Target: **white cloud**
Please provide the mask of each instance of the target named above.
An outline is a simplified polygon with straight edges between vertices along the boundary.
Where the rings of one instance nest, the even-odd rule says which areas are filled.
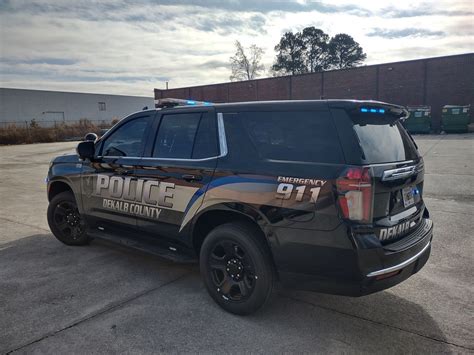
[[[366,64],[469,52],[473,51],[472,5],[465,1],[434,1],[413,7],[412,2],[404,0],[376,2],[365,0],[354,3],[346,1],[329,2],[301,1],[290,2],[237,0],[227,2],[219,1],[164,1],[155,2],[143,0],[133,3],[123,0],[119,2],[109,0],[100,2],[53,0],[39,2],[18,0],[0,3],[0,86],[140,95],[151,95],[154,87],[163,88],[165,81],[170,80],[170,87],[197,85],[227,81],[230,73],[227,63],[234,50],[233,43],[237,38],[246,45],[255,43],[265,49],[264,61],[267,68],[271,66],[275,55],[273,48],[285,30],[297,31],[307,26],[319,27],[331,35],[343,32],[350,34],[361,44],[368,56]]]

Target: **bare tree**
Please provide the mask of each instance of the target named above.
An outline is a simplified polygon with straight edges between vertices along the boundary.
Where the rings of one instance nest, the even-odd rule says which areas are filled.
[[[230,81],[236,81],[251,80],[256,78],[265,70],[264,66],[261,62],[262,56],[264,52],[263,49],[253,44],[247,49],[247,54],[245,49],[239,41],[236,41],[235,44],[236,48],[236,52],[234,56],[230,57],[231,69],[232,73],[230,77]]]

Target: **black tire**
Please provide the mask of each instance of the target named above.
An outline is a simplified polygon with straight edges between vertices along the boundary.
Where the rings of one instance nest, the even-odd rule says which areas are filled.
[[[79,213],[76,201],[72,192],[66,191],[54,196],[48,205],[47,216],[49,226],[54,236],[63,243],[69,245],[83,245],[88,244],[90,240],[85,231],[85,222]]]
[[[226,224],[217,227],[211,231],[204,241],[200,253],[200,269],[202,278],[211,297],[224,309],[229,312],[240,315],[252,314],[265,305],[271,295],[275,278],[273,265],[268,247],[262,239],[257,230],[251,225],[239,222]]]

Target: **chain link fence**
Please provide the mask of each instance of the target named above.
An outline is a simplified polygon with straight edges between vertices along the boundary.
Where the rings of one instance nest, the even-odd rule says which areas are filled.
[[[29,121],[9,122],[6,121],[0,122],[0,144],[10,144],[33,143],[54,142],[59,141],[78,140],[82,139],[87,133],[93,132],[100,136],[102,135],[115,124],[118,120],[95,120],[81,119],[74,121],[57,120],[51,121],[39,121],[33,120]]]

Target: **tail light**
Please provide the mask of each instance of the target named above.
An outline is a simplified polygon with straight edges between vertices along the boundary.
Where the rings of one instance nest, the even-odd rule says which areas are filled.
[[[350,220],[365,223],[370,223],[372,220],[373,198],[373,188],[372,179],[369,167],[350,167],[344,171],[341,177],[337,179],[336,183],[338,194],[338,201],[343,217]]]

